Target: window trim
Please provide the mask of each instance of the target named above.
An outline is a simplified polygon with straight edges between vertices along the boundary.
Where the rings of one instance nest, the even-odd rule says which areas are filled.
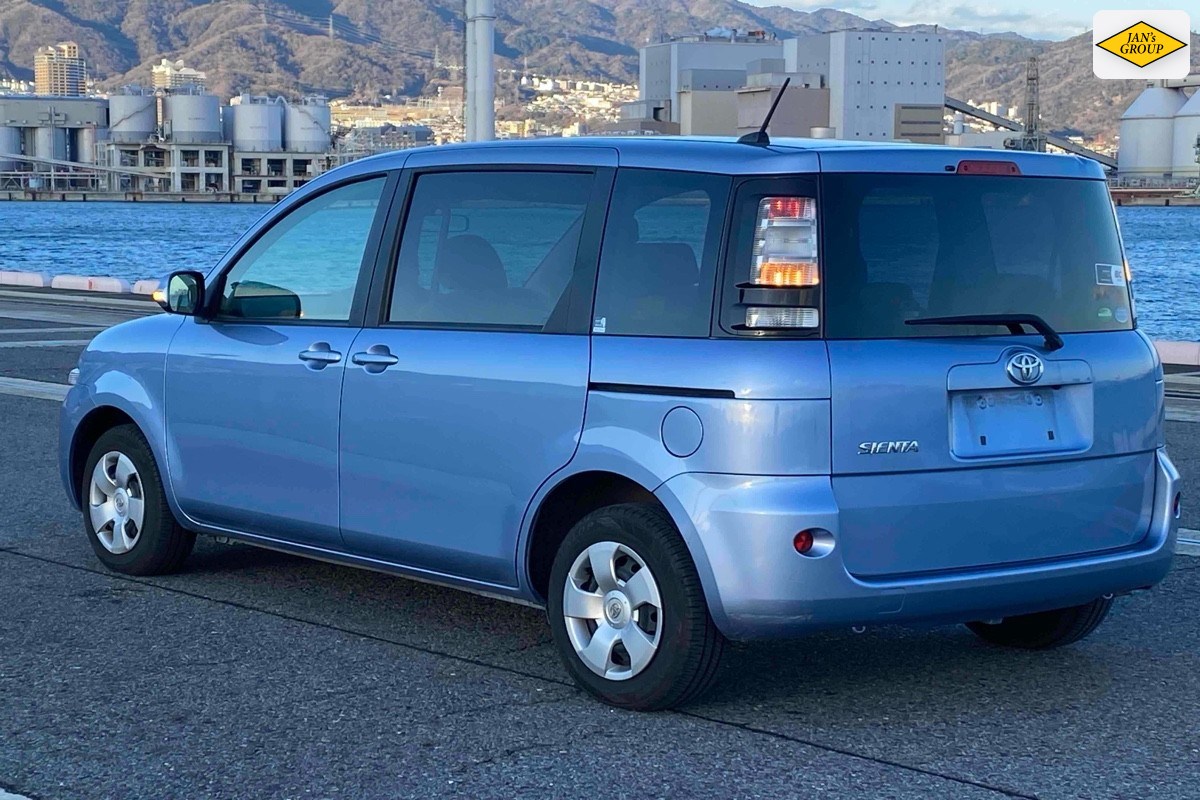
[[[362,327],[397,330],[428,330],[585,335],[590,334],[592,305],[598,268],[599,248],[616,168],[579,164],[505,163],[486,164],[441,165],[404,169],[399,179],[395,201],[376,256]],[[403,235],[414,201],[416,187],[420,177],[431,174],[464,173],[468,174],[482,172],[541,172],[591,175],[592,183],[584,214],[572,279],[562,297],[567,298],[566,314],[559,314],[557,305],[544,326],[479,323],[411,321],[396,322],[388,319]]]
[[[203,321],[228,325],[238,324],[362,328],[373,269],[386,225],[395,201],[399,173],[396,169],[355,176],[326,186],[304,198],[256,230],[251,237],[227,261],[225,265],[206,287]],[[329,193],[355,184],[380,179],[384,179],[379,201],[370,229],[357,276],[349,318],[345,320],[325,320],[302,318],[264,318],[260,319],[225,316],[219,310],[228,274],[235,268],[252,248],[277,225],[308,204]]]

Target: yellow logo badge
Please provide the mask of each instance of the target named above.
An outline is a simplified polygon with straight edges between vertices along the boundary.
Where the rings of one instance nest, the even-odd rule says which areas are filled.
[[[1099,47],[1138,67],[1144,67],[1187,46],[1186,43],[1144,22],[1139,22],[1096,44]]]

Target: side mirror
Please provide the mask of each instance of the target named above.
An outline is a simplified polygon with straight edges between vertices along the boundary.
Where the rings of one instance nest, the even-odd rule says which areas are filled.
[[[173,273],[167,278],[166,287],[155,291],[153,297],[169,314],[194,315],[202,306],[204,299],[204,278],[201,273],[193,271],[181,271]]]

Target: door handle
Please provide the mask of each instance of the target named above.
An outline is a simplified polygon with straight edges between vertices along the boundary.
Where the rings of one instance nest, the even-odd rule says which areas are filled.
[[[364,367],[365,371],[373,374],[377,374],[383,371],[388,367],[397,364],[400,359],[392,354],[386,345],[377,344],[370,347],[365,351],[354,354],[351,359],[353,363]]]
[[[301,352],[298,357],[307,364],[310,369],[320,370],[331,364],[335,364],[341,361],[342,354],[331,349],[329,342],[314,342],[309,348]]]

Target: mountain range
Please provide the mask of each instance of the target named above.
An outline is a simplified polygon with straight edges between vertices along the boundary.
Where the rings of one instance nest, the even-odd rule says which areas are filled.
[[[0,0],[0,74],[31,79],[34,49],[61,40],[77,41],[93,75],[106,87],[149,82],[150,66],[167,56],[209,73],[211,88],[222,96],[245,91],[293,94],[319,92],[334,97],[376,99],[383,95],[416,94],[437,83],[459,80],[463,42],[462,0]],[[897,30],[887,20],[871,20],[831,9],[804,11],[782,7],[756,7],[737,0],[497,0],[497,55],[500,69],[529,70],[542,74],[636,82],[639,45],[667,36],[699,32],[718,26],[765,31],[780,38],[845,29]],[[1012,33],[984,35],[940,28],[946,39],[947,90],[953,97],[1022,105],[1027,57],[1039,56],[1043,125],[1092,137],[1113,135],[1120,114],[1140,89],[1140,82],[1102,81],[1091,75],[1090,34],[1058,42],[1029,39]]]

